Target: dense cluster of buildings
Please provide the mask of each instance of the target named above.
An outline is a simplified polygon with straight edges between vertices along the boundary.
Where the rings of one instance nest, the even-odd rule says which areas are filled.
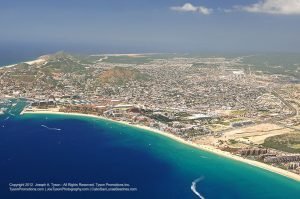
[[[278,76],[256,74],[244,66],[240,58],[217,58],[177,57],[155,58],[139,63],[132,63],[106,62],[108,56],[99,56],[98,60],[92,62],[85,60],[84,62],[72,56],[63,54],[36,64],[19,64],[13,67],[0,69],[0,98],[25,98],[32,103],[26,110],[57,108],[61,111],[98,115],[122,121],[140,124],[171,133],[184,139],[193,141],[204,135],[218,136],[223,130],[242,127],[263,122],[289,120],[291,126],[300,121],[294,117],[297,113],[290,99],[291,95],[300,95],[297,91],[286,92],[278,82]],[[266,162],[274,162],[283,160],[278,157],[266,156],[269,152],[263,149],[246,149],[240,154],[246,156],[262,156]],[[108,71],[113,71],[105,74],[106,79],[113,78],[109,74],[120,75],[116,78],[125,78],[120,84],[110,81],[104,82],[101,75]],[[134,71],[148,78],[143,79],[137,78]],[[116,67],[125,69],[113,73]],[[296,167],[297,160],[294,165],[290,167]]]
[[[237,152],[240,156],[254,159],[265,163],[272,164],[272,165],[287,169],[297,173],[300,174],[300,154],[294,154],[284,153],[284,152],[272,149],[252,147],[250,148],[246,148],[242,149]]]
[[[82,63],[73,56],[65,55],[55,55],[56,57],[42,63],[31,65],[23,63],[0,71],[1,96],[22,97],[32,100],[34,104],[53,106],[55,102],[57,106],[80,105],[97,107],[102,106],[108,107],[118,104],[131,104],[138,108],[142,108],[153,113],[162,112],[168,115],[180,115],[174,120],[181,122],[183,116],[188,117],[197,114],[214,116],[213,119],[206,119],[190,120],[193,125],[200,125],[209,131],[215,131],[209,125],[214,122],[220,125],[237,127],[254,123],[258,121],[265,121],[284,117],[292,112],[284,102],[272,93],[270,87],[266,82],[272,82],[272,78],[267,78],[267,81],[258,81],[255,75],[249,70],[241,69],[240,58],[229,59],[225,58],[158,58],[144,63],[136,64],[113,63],[103,62],[105,57],[91,64]],[[131,79],[120,84],[102,83],[101,74],[105,71],[114,69],[114,67],[133,68],[148,76],[147,80]],[[163,116],[167,122],[173,122],[174,119]],[[68,69],[63,68],[64,63]],[[234,114],[228,114],[231,110]]]

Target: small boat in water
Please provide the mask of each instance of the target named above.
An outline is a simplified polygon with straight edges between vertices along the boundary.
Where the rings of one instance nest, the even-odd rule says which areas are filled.
[[[0,115],[6,114],[5,113],[6,110],[7,112],[7,108],[0,108]]]

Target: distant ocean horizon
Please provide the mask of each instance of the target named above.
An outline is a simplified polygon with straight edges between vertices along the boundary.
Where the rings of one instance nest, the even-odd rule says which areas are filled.
[[[68,53],[81,54],[85,54],[90,55],[88,54],[115,53],[136,53],[153,52],[151,51],[145,51],[141,50],[139,51],[134,48],[129,48],[123,47],[117,48],[108,44],[100,44],[102,45],[94,44],[80,44],[58,43],[51,43],[19,42],[0,42],[0,67],[26,61],[32,60],[40,56],[47,54],[51,54],[55,53],[59,51],[64,51]]]
[[[1,46],[0,49],[0,67],[15,64],[22,62],[29,61],[35,59],[40,56],[46,54],[47,51],[37,50],[28,49],[24,46],[23,48],[16,46]],[[48,51],[51,52],[53,51]]]
[[[224,51],[189,51],[175,51],[171,51],[161,50],[147,49],[128,47],[119,47],[113,46],[109,44],[78,44],[56,43],[42,43],[26,42],[28,43],[20,42],[0,42],[0,67],[26,61],[29,61],[37,58],[40,56],[47,54],[52,54],[60,51],[64,51],[68,53],[81,54],[89,55],[90,54],[98,54],[131,53],[175,53],[180,55],[184,55],[188,54],[193,55],[209,56],[207,57],[216,56],[235,57],[247,55],[262,54],[291,54],[297,57],[299,54],[299,52],[264,52],[242,51],[238,52]]]
[[[300,183],[293,180],[265,170],[190,147],[160,135],[144,130],[130,127],[105,120],[76,116],[54,115],[29,115],[14,117],[0,116],[0,197],[5,199],[14,198],[46,198],[90,198],[147,198],[174,198],[183,199],[204,198],[217,198],[230,199],[235,198],[254,199],[298,199],[300,194]],[[20,182],[50,183],[127,183],[138,190],[133,192],[53,192],[8,192],[8,183],[22,183]]]
[[[0,67],[18,63],[21,62],[33,60],[39,57],[40,56],[47,54],[51,54],[59,51],[76,52],[81,52],[84,54],[88,52],[99,52],[95,49],[91,49],[91,50],[86,52],[85,50],[80,51],[80,46],[74,46],[59,44],[36,43],[35,43],[8,42],[4,43],[0,43]]]

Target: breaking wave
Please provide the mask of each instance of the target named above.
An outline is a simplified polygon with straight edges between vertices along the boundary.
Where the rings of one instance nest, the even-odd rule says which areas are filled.
[[[197,185],[198,182],[203,180],[205,178],[201,177],[199,178],[198,178],[192,182],[191,189],[195,195],[196,195],[201,199],[205,199],[205,197],[200,194],[196,189]]]

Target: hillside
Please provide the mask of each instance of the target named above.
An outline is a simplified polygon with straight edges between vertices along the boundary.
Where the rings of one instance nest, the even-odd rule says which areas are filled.
[[[85,69],[83,64],[81,64],[80,60],[76,58],[76,57],[69,54],[67,54],[63,52],[59,52],[52,55],[45,56],[43,57],[47,57],[47,62],[42,68],[52,72],[62,72],[66,73],[73,72],[77,72],[84,71]]]
[[[135,81],[133,80],[140,81],[144,81],[149,79],[149,76],[140,72],[139,70],[127,67],[115,67],[101,73],[99,77],[100,82],[104,84],[106,83],[109,84],[115,84],[120,85],[130,81]]]

